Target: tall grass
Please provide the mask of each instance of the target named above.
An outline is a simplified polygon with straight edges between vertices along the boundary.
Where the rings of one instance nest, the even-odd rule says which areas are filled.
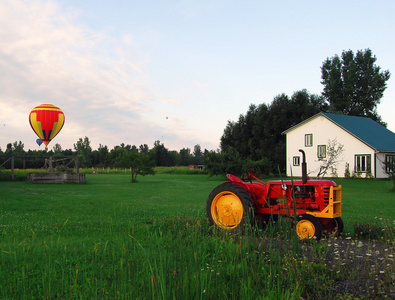
[[[394,265],[390,263],[393,256],[394,235],[382,240],[382,245],[370,246],[353,233],[345,234],[347,239],[299,242],[296,238],[290,222],[281,219],[276,223],[263,228],[250,228],[243,234],[228,234],[208,226],[204,210],[208,193],[222,181],[218,179],[200,175],[195,176],[159,174],[154,176],[142,177],[139,184],[131,184],[127,175],[87,175],[87,184],[33,184],[29,182],[0,182],[0,299],[116,299],[120,298],[137,299],[293,299],[310,298],[325,299],[346,297],[352,290],[343,290],[341,296],[337,282],[361,278],[366,282],[373,281],[375,295],[390,295]],[[347,229],[357,224],[353,215],[349,218],[350,209],[369,196],[364,187],[358,197],[351,198],[344,196],[343,218]],[[359,211],[365,221],[376,220],[380,226],[380,217],[389,222],[388,232],[393,232],[393,212],[390,220],[385,213],[391,214],[391,207],[378,218],[374,207],[359,207]],[[380,252],[372,269],[372,263],[362,264],[375,250]],[[350,182],[351,191],[345,193],[356,193],[358,183]],[[388,200],[383,192],[381,199],[382,205],[389,207]],[[336,247],[347,241],[348,252]],[[348,181],[343,182],[345,192]]]

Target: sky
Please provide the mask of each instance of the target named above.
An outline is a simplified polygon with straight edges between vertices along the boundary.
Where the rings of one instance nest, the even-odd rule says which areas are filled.
[[[326,1],[191,0],[144,1],[132,0],[0,0],[0,148],[4,151],[8,143],[22,141],[25,151],[42,149],[35,142],[37,137],[30,127],[28,119],[30,111],[36,106],[46,103],[56,105],[64,112],[66,121],[62,130],[48,145],[49,150],[57,143],[64,149],[74,149],[74,144],[81,138],[88,137],[93,150],[105,145],[110,149],[123,143],[138,146],[146,143],[151,149],[158,139],[168,150],[193,149],[197,144],[203,149],[216,150],[228,121],[237,121],[240,114],[245,114],[251,104],[271,103],[278,94],[290,95],[305,88],[311,94],[322,94],[321,67],[324,61],[347,50],[359,51],[369,48],[377,58],[376,64],[382,69],[395,73],[395,17],[395,1],[335,0]],[[395,75],[393,74],[377,109],[388,129],[395,132]]]

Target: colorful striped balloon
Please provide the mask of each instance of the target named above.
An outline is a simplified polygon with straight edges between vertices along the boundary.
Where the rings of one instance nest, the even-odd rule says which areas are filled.
[[[65,121],[65,117],[61,109],[51,104],[42,104],[37,106],[30,112],[29,117],[29,123],[33,130],[42,141],[47,146],[52,139],[59,133],[63,126]]]

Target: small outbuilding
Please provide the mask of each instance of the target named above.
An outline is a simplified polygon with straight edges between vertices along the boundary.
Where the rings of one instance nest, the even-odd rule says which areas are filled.
[[[301,165],[303,157],[300,148],[306,153],[307,171],[310,177],[346,177],[350,176],[384,178],[388,177],[388,173],[395,171],[395,133],[369,118],[328,113],[321,112],[283,132],[286,136],[286,146],[287,176],[301,177]]]

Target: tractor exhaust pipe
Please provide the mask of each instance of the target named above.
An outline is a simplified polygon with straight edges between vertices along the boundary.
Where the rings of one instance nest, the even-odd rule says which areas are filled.
[[[303,184],[306,184],[308,179],[307,178],[307,167],[305,153],[303,150],[299,149],[299,152],[301,152],[303,156],[302,165],[302,178]]]

